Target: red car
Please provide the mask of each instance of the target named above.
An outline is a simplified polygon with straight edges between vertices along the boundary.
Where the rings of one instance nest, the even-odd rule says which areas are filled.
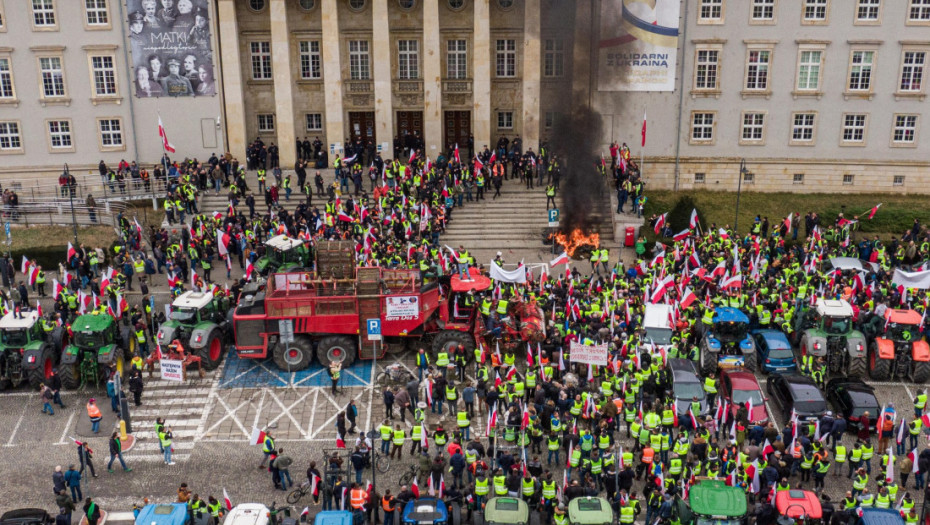
[[[767,422],[769,417],[760,385],[753,373],[741,370],[726,370],[721,372],[720,385],[720,394],[730,405],[731,416],[735,416],[740,404],[745,403],[751,399],[752,403],[752,412],[749,416],[750,422]]]

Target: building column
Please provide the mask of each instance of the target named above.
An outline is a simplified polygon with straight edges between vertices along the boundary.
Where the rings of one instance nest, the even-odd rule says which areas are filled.
[[[434,159],[444,147],[442,132],[442,96],[441,41],[439,31],[439,1],[425,1],[423,5],[423,23],[424,27],[423,38],[424,104],[424,142],[427,154],[431,153]]]
[[[218,20],[217,24],[221,48],[222,72],[222,87],[225,109],[225,125],[229,152],[244,163],[246,159],[246,132],[242,72],[240,58],[240,46],[238,25],[234,0],[218,0]]]
[[[332,144],[342,145],[345,131],[344,126],[343,83],[341,68],[341,44],[339,36],[339,25],[337,0],[322,0],[321,4],[322,22],[322,48],[325,112],[325,146],[328,153]]]
[[[577,109],[587,107],[590,101],[591,87],[591,43],[593,39],[592,30],[592,3],[586,1],[576,2],[573,55],[573,74],[572,97],[572,109]]]
[[[472,56],[473,62],[473,100],[472,131],[474,138],[475,152],[481,151],[485,145],[493,147],[490,142],[491,124],[491,95],[490,91],[491,81],[491,64],[489,24],[489,0],[474,0],[474,27],[473,31],[474,49]]]
[[[525,0],[524,31],[524,45],[522,94],[523,108],[523,144],[524,150],[532,148],[537,152],[539,147],[540,113],[541,50],[540,39],[540,0]]]
[[[392,151],[393,146],[394,126],[392,96],[391,63],[391,43],[387,0],[373,0],[372,5],[373,28],[372,47],[372,57],[374,88],[374,98],[376,138],[379,143],[388,142]]]
[[[270,13],[272,48],[272,66],[274,74],[275,116],[275,128],[278,141],[279,155],[280,167],[290,169],[294,166],[296,161],[292,71],[290,58],[291,54],[287,15],[287,9],[286,0],[270,0]]]

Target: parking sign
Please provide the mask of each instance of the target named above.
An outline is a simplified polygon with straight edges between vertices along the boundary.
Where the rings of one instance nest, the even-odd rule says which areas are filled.
[[[369,319],[366,321],[367,327],[367,336],[368,340],[373,341],[380,341],[382,337],[381,336],[381,319]]]
[[[559,214],[560,216],[559,209],[553,209],[547,210],[548,214],[548,227],[559,227]]]

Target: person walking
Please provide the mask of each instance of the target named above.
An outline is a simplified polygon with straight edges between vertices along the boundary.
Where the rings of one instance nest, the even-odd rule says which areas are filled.
[[[52,392],[50,388],[46,385],[42,384],[39,392],[40,398],[43,403],[42,414],[54,415],[54,411],[51,404],[54,397]]]
[[[112,467],[114,460],[118,458],[121,465],[125,472],[130,472],[133,470],[127,466],[122,456],[122,446],[120,437],[118,432],[113,432],[109,441],[109,448],[110,458],[107,467],[108,473],[113,473]]]
[[[263,458],[258,467],[260,469],[265,468],[268,461],[271,455],[275,450],[275,445],[273,437],[270,432],[266,431],[264,439],[262,445]]]
[[[85,469],[89,470],[91,474],[94,478],[98,477],[95,470],[92,460],[93,456],[93,450],[84,442],[76,442],[78,455],[79,457],[80,469],[79,473],[83,475]]]
[[[356,426],[356,422],[358,414],[358,409],[356,405],[354,400],[350,400],[349,404],[347,406],[345,411],[346,417],[351,426],[348,430],[349,435],[355,432]]]
[[[274,467],[278,470],[278,474],[282,490],[287,490],[288,487],[294,485],[289,472],[289,468],[293,462],[293,460],[290,456],[284,455],[284,449],[282,448],[277,450],[277,456],[274,461]]]
[[[393,406],[395,401],[395,397],[391,387],[386,385],[383,392],[383,400],[385,408],[385,415],[389,420],[393,420]]]
[[[57,368],[53,368],[50,376],[46,381],[46,386],[48,386],[52,393],[53,397],[53,404],[57,404],[62,409],[66,408],[62,401],[60,393],[62,387],[62,383]]]
[[[71,492],[71,497],[74,502],[80,502],[83,498],[81,487],[81,475],[75,468],[75,464],[70,464],[67,471],[64,475],[64,480]]]
[[[100,422],[102,419],[102,414],[98,406],[97,406],[95,398],[90,398],[86,406],[87,413],[89,418],[92,425],[92,432],[95,434],[99,434],[99,430]]]
[[[144,387],[141,370],[135,370],[129,381],[129,390],[133,395],[134,405],[138,407],[142,405],[141,399]]]
[[[83,508],[85,515],[87,525],[97,525],[99,520],[101,517],[101,511],[95,501],[89,496],[85,501]]]
[[[62,467],[60,465],[55,467],[53,477],[53,493],[57,495],[60,492],[66,489],[66,482],[62,471]]]
[[[162,426],[158,434],[160,445],[164,458],[164,463],[167,465],[173,465],[176,463],[172,461],[173,447],[173,434],[170,427]]]

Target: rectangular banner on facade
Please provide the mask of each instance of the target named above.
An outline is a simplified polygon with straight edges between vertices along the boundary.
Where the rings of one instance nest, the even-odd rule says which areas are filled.
[[[419,316],[419,296],[390,296],[386,298],[386,316],[388,320],[397,319],[417,319]]]
[[[606,366],[608,362],[608,346],[606,343],[592,346],[587,346],[573,341],[570,346],[570,361],[573,363],[579,363],[595,365]]]
[[[161,378],[164,380],[183,382],[184,378],[183,361],[179,360],[161,359],[160,364]]]
[[[675,91],[677,51],[678,46],[681,0],[601,0],[601,8],[598,59],[598,91]]]
[[[215,72],[212,53],[209,19],[209,1],[203,0],[127,0],[130,48],[136,97],[191,96],[216,96]]]

